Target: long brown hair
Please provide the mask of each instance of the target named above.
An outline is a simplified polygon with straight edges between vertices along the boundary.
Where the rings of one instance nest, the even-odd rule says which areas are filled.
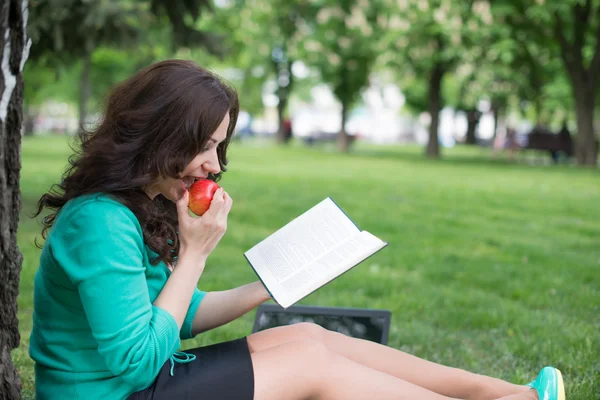
[[[110,194],[136,214],[142,228],[145,243],[159,255],[153,262],[172,262],[179,249],[177,234],[177,213],[175,204],[160,195],[151,200],[143,190],[145,186],[156,181],[157,177],[170,177],[177,178],[187,165],[202,151],[228,111],[230,118],[226,140],[221,143],[217,150],[221,171],[226,171],[227,160],[226,152],[236,124],[239,108],[237,95],[234,89],[223,82],[219,77],[190,61],[178,60],[167,60],[149,66],[115,88],[108,98],[103,120],[91,131],[82,133],[80,146],[75,148],[60,184],[55,184],[38,202],[37,216],[47,207],[53,211],[42,219],[42,236],[45,240],[48,233],[61,209],[69,200],[85,194],[96,193]],[[221,174],[209,176],[215,181],[219,180]]]

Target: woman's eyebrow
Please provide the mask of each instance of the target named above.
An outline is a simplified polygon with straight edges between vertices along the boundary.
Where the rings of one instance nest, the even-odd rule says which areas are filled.
[[[217,143],[217,140],[213,139],[215,138],[210,138],[209,141],[213,141],[211,142]]]

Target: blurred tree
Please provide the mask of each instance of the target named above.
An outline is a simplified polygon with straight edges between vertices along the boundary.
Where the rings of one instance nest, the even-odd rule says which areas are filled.
[[[90,99],[92,104],[88,111],[98,107],[102,102],[113,85],[128,78],[131,75],[139,68],[139,59],[143,57],[139,51],[132,55],[129,51],[103,46],[96,49],[93,53],[91,63],[93,67],[91,71]]]
[[[153,25],[144,32],[144,40],[139,42],[134,51],[128,48],[120,49],[113,47],[101,46],[94,51],[91,60],[90,83],[90,96],[87,100],[86,112],[92,113],[96,110],[112,85],[124,79],[134,72],[157,60],[166,58],[170,47],[171,33],[168,26],[161,26]],[[40,111],[39,106],[49,100],[60,102],[77,104],[80,90],[80,81],[72,77],[80,76],[83,65],[82,61],[64,62],[52,58],[56,54],[47,54],[30,61],[24,66],[23,77],[25,83],[24,102],[25,134],[30,134],[34,126],[34,121]]]
[[[303,55],[307,63],[318,70],[323,81],[331,86],[334,94],[341,104],[341,126],[338,138],[338,146],[341,151],[348,152],[350,145],[350,139],[346,131],[345,126],[350,108],[360,95],[361,90],[367,85],[369,76],[378,56],[383,50],[383,35],[387,21],[385,16],[389,10],[385,0],[313,0],[311,17],[307,21],[306,33],[302,40]]]
[[[562,121],[568,113],[570,102],[569,96],[565,96],[565,74],[560,58],[555,55],[545,46],[541,46],[538,42],[530,40],[528,36],[523,32],[513,29],[515,15],[495,12],[493,16],[497,34],[490,46],[491,50],[496,57],[487,61],[499,72],[498,77],[502,82],[502,86],[511,88],[512,94],[517,96],[523,110],[530,104],[533,108],[536,123],[547,124],[554,118],[558,117]]]
[[[489,100],[496,122],[504,117],[510,101],[526,104],[532,104],[537,120],[547,120],[548,108],[557,111],[557,104],[551,101],[552,92],[545,89],[561,75],[560,61],[552,58],[548,52],[541,48],[522,43],[522,38],[515,36],[504,18],[494,18],[493,23],[481,26],[477,43],[473,43],[464,53],[453,75],[454,87],[447,97],[447,103],[466,113],[468,125],[465,144],[474,144],[476,140],[475,134],[479,118],[478,104],[480,100]]]
[[[426,149],[426,156],[436,158],[440,156],[438,133],[440,111],[444,104],[442,89],[443,80],[447,73],[452,72],[463,58],[470,52],[481,52],[481,48],[477,46],[488,31],[487,26],[492,23],[487,1],[473,0],[454,2],[447,0],[424,0],[417,2],[399,0],[390,3],[392,9],[387,38],[388,45],[392,52],[389,58],[389,63],[400,76],[400,85],[404,91],[414,83],[407,78],[422,80],[427,84],[426,96],[419,98],[417,94],[407,96],[407,102],[413,102],[414,109],[425,104],[431,119],[429,130],[429,139]],[[423,83],[417,86],[423,88]]]
[[[214,7],[214,12],[201,17],[197,26],[205,31],[211,32],[222,37],[221,50],[224,57],[212,54],[204,49],[190,49],[190,57],[209,66],[224,78],[233,84],[240,97],[240,108],[253,115],[260,113],[263,109],[263,85],[268,75],[268,70],[266,62],[268,50],[268,46],[261,44],[254,40],[261,27],[251,24],[248,18],[251,8],[246,6],[246,0],[232,0],[220,2],[218,7]]]
[[[37,114],[36,108],[51,95],[56,98],[72,100],[73,96],[76,91],[70,89],[77,89],[72,85],[66,90],[57,84],[57,72],[40,60],[36,61],[31,60],[25,65],[22,75],[25,83],[24,88],[24,134],[29,135],[33,134],[34,125]]]
[[[456,72],[447,78],[442,91],[446,100],[446,104],[453,106],[457,113],[464,113],[467,120],[467,129],[464,144],[476,144],[476,130],[482,114],[478,109],[478,104],[481,99],[486,97],[487,94],[482,86],[482,81],[489,76],[481,71],[483,66],[477,68],[470,62],[463,61],[456,69]]]
[[[205,30],[198,29],[197,22],[204,11],[210,13],[214,10],[212,0],[135,0],[143,5],[146,1],[150,1],[150,9],[154,15],[160,18],[166,16],[173,34],[172,44],[174,49],[181,47],[203,47],[210,53],[222,57],[224,54],[224,49],[222,45],[223,37]]]
[[[21,134],[23,115],[23,82],[21,74],[29,52],[31,42],[27,35],[26,27],[28,18],[26,3],[21,0],[9,0],[0,3],[0,46],[2,53],[0,73],[0,160],[0,219],[0,293],[0,399],[5,400],[16,400],[21,398],[21,386],[18,374],[12,362],[11,351],[19,346],[20,338],[17,315],[17,300],[19,289],[19,281],[22,264],[22,255],[17,246],[17,230],[21,205],[19,182],[21,162],[20,158]]]
[[[55,65],[61,64],[66,65],[71,64],[78,60],[82,61],[80,81],[79,108],[79,127],[85,126],[87,111],[87,101],[91,94],[91,73],[93,52],[102,45],[112,45],[126,47],[136,43],[140,35],[146,14],[144,5],[139,2],[110,0],[102,1],[70,0],[32,0],[30,4],[31,22],[29,29],[34,44],[32,48],[32,60],[39,60],[44,59]]]
[[[107,0],[99,1],[77,0],[32,0],[30,5],[31,19],[30,31],[34,44],[31,57],[35,60],[43,59],[55,66],[59,64],[70,65],[81,59],[82,63],[80,85],[79,110],[79,126],[83,126],[87,113],[87,103],[92,93],[92,70],[95,49],[111,47],[125,49],[135,46],[139,54],[141,42],[163,34],[162,27],[167,26],[171,27],[172,36],[169,42],[172,49],[180,47],[204,47],[214,54],[222,55],[221,37],[200,30],[193,26],[203,10],[211,10],[212,1],[208,0]],[[95,59],[100,65],[103,57]],[[140,62],[133,62],[139,66]]]
[[[295,49],[301,28],[305,25],[304,19],[307,11],[307,0],[237,0],[229,7],[223,7],[224,12],[217,12],[219,25],[226,25],[230,27],[227,37],[228,51],[233,57],[230,61],[243,71],[241,90],[249,95],[245,102],[251,101],[258,94],[262,95],[263,83],[272,79],[275,94],[278,100],[277,107],[278,125],[277,142],[281,144],[288,143],[291,138],[285,124],[287,108],[294,86],[295,78],[292,71]],[[258,99],[262,108],[262,96]]]
[[[523,0],[502,0],[493,2],[493,14],[505,18],[516,35],[521,37],[523,42],[531,43],[550,52],[552,57],[561,59],[571,85],[578,131],[576,141],[576,158],[579,165],[596,165],[597,161],[596,135],[593,127],[596,97],[600,78],[600,2],[596,0],[547,0],[534,2]]]

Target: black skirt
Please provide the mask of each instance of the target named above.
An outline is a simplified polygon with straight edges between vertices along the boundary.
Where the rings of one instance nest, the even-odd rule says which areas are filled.
[[[246,338],[216,344],[208,346],[185,350],[186,353],[195,355],[196,359],[188,363],[174,363],[173,376],[170,375],[171,365],[169,360],[163,365],[157,378],[151,386],[141,391],[132,394],[127,400],[164,400],[170,399],[193,400],[197,399],[206,400],[253,400],[254,394],[254,378],[252,362]]]

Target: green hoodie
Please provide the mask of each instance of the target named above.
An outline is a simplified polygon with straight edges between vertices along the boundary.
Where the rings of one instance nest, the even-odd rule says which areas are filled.
[[[166,361],[170,359],[180,346],[180,339],[192,338],[192,323],[197,309],[205,293],[196,289],[180,333],[173,315],[153,304],[171,272],[163,262],[155,266],[149,263],[157,254],[145,246],[141,227],[135,215],[125,206],[103,193],[78,197],[68,202],[60,211],[41,252],[39,267],[35,277],[33,323],[29,353],[35,363],[36,399],[125,399],[132,393],[150,386]]]

